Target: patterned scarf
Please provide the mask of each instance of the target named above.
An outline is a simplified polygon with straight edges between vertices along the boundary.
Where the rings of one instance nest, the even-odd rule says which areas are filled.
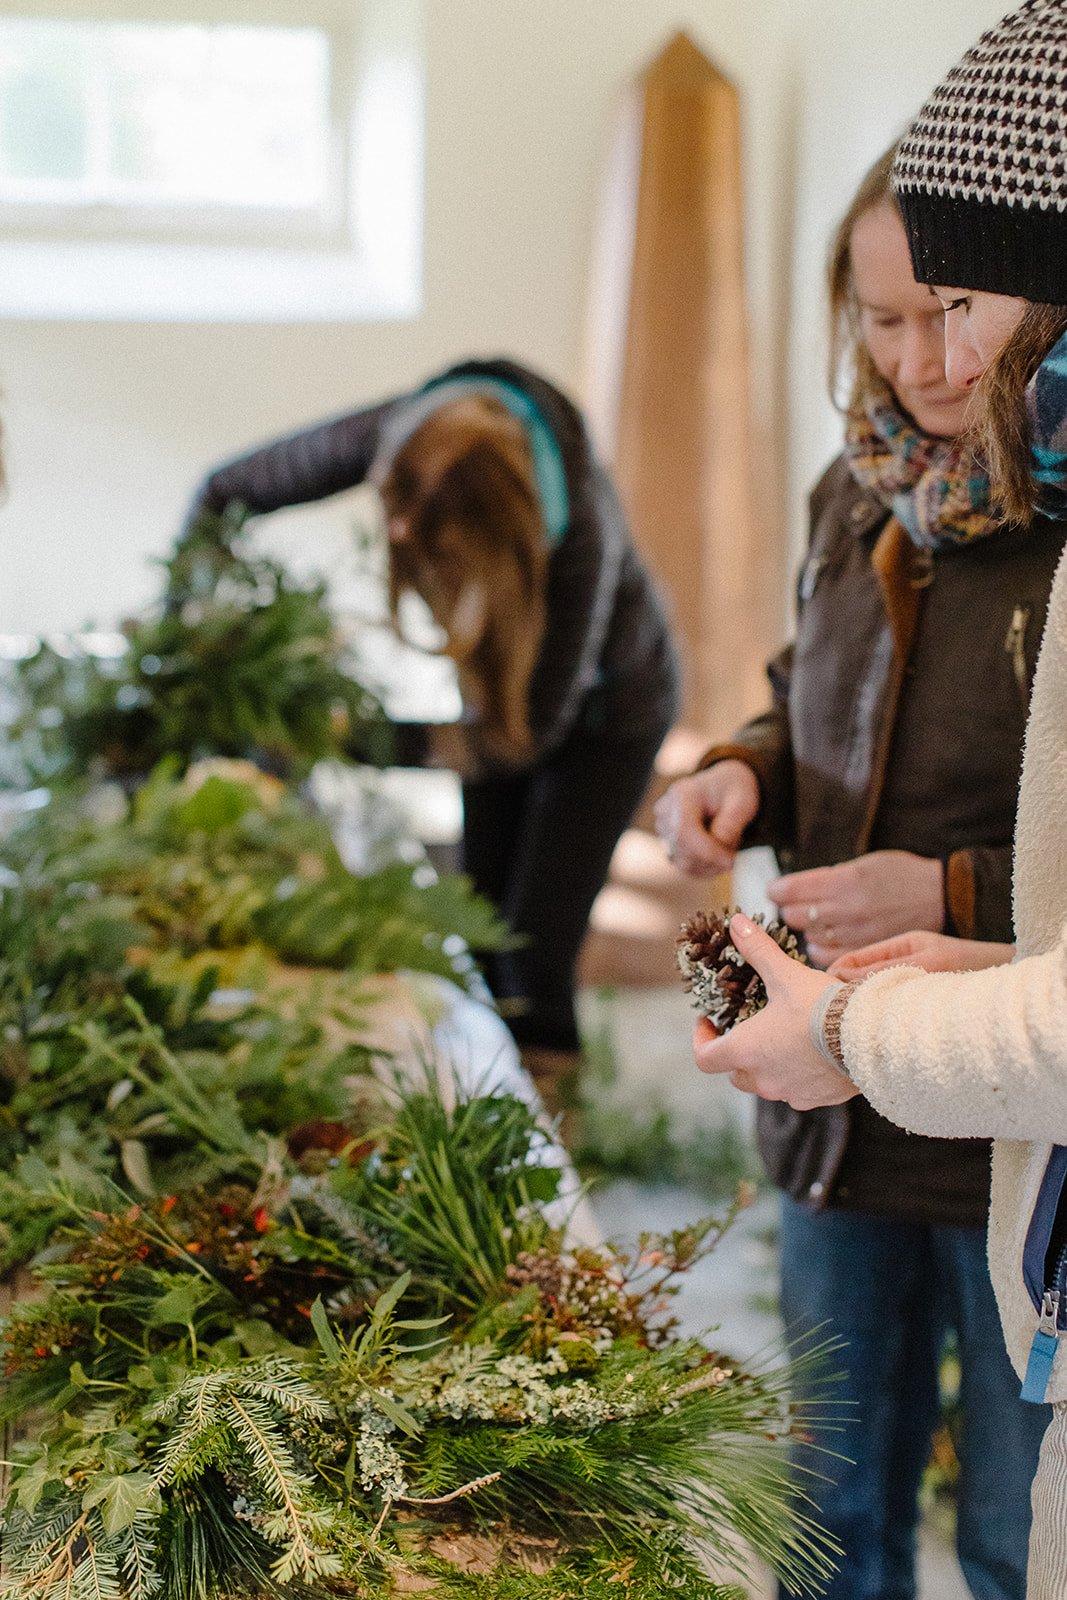
[[[1031,443],[1034,477],[1041,486],[1035,510],[1055,520],[1067,520],[1067,334],[1064,334],[1047,355],[1027,387],[1026,402],[1031,432]]]
[[[1000,525],[990,509],[988,477],[972,465],[959,441],[925,435],[901,409],[889,385],[880,381],[869,390],[863,415],[850,416],[846,434],[846,453],[853,478],[890,508],[917,547],[935,551],[968,543],[994,531]],[[1059,414],[1067,417],[1067,405]]]

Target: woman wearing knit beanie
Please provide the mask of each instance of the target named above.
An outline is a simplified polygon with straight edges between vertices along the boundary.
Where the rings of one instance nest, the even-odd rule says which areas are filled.
[[[799,583],[796,638],[768,664],[771,702],[659,799],[656,819],[679,865],[699,875],[728,869],[740,844],[773,845],[788,871],[766,890],[820,967],[852,949],[910,929],[950,930],[991,944],[1012,938],[1012,837],[1030,685],[1064,533],[1058,522],[1005,526],[961,439],[970,397],[945,382],[944,317],[937,299],[915,280],[891,181],[892,149],[867,173],[834,234],[827,264],[832,336],[831,393],[844,401],[845,446],[811,493],[811,536]],[[766,1171],[779,1192],[780,1312],[790,1332],[824,1326],[842,1343],[835,1355],[834,1413],[811,1425],[791,1449],[815,1515],[844,1552],[824,1600],[909,1600],[914,1594],[920,1491],[936,1426],[942,1350],[951,1337],[959,1362],[957,1554],[964,1577],[981,1600],[1024,1600],[1031,1490],[1047,1408],[1023,1404],[1004,1346],[986,1260],[990,1170],[989,1141],[932,1139],[905,1133],[856,1095],[848,1104],[801,1112],[779,1102],[759,1104],[755,1137]]]
[[[719,1039],[704,1021],[696,1027],[695,1054],[702,1071],[728,1074],[736,1087],[801,1108],[843,1103],[860,1091],[883,1115],[917,1133],[948,1137],[995,1137],[989,1261],[1009,1351],[1023,1382],[1023,1398],[1054,1403],[1034,1487],[1028,1600],[1067,1598],[1067,904],[1067,563],[1060,560],[1032,696],[1016,826],[1014,888],[1016,955],[1010,965],[988,966],[992,947],[932,934],[909,934],[841,959],[831,976],[798,966],[744,916],[732,919],[733,940],[766,981],[769,1004],[760,1014]],[[1027,521],[1036,509],[1067,522],[1067,2],[1030,0],[983,36],[934,92],[899,149],[895,180],[918,281],[930,284],[946,311],[946,372],[951,382],[972,392],[972,417],[1000,503],[1008,515]]]

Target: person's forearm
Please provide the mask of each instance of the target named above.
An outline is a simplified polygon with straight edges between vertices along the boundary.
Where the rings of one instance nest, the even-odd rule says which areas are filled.
[[[999,1137],[1067,1142],[1067,950],[1062,942],[1049,952],[1013,964],[976,971],[927,974],[905,966],[872,975],[852,995],[842,1018],[841,1038],[846,1072],[880,1113],[912,1132],[944,1137]]]

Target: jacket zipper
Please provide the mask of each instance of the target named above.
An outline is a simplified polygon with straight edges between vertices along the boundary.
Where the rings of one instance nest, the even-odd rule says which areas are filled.
[[[1039,1404],[1045,1401],[1059,1342],[1067,1331],[1067,1240],[1065,1235],[1067,1199],[1067,1150],[1060,1146],[1054,1148],[1039,1192],[1024,1251],[1024,1275],[1030,1297],[1039,1313],[1038,1325],[1033,1337],[1021,1393],[1021,1399]],[[1038,1254],[1041,1261],[1041,1279],[1036,1272]]]
[[[1011,621],[1004,642],[1004,648],[1010,657],[1017,685],[1025,705],[1029,696],[1029,682],[1025,646],[1026,635],[1032,609],[1028,604],[1015,604]]]

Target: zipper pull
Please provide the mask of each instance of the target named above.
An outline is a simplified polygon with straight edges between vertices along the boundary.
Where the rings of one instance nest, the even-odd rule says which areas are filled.
[[[819,553],[809,557],[804,566],[799,585],[799,598],[801,602],[808,602],[813,595],[820,576],[827,563],[827,558]]]
[[[1028,692],[1028,680],[1025,650],[1025,640],[1032,609],[1029,605],[1015,604],[1011,621],[1004,643],[1005,650],[1011,658],[1014,672],[1019,689],[1025,696]]]
[[[1050,1379],[1059,1339],[1058,1320],[1060,1293],[1058,1289],[1047,1289],[1044,1293],[1038,1326],[1033,1338],[1020,1398],[1026,1401],[1039,1404],[1044,1403]]]

